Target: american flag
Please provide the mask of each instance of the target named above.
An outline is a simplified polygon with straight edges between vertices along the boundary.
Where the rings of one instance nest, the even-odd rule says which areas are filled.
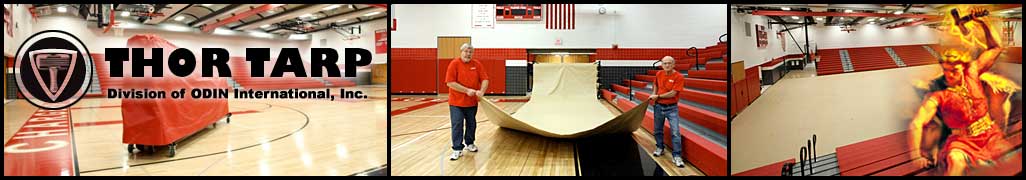
[[[545,17],[546,29],[567,30],[571,30],[575,29],[575,4],[546,4],[544,8],[545,13]]]

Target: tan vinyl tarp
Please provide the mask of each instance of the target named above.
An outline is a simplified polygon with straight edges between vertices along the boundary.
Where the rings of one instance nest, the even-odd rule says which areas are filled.
[[[593,135],[621,133],[629,133],[639,128],[644,117],[648,103],[644,103],[618,116],[614,116],[597,98],[598,74],[597,65],[590,63],[544,63],[534,65],[534,90],[529,101],[512,115],[498,107],[492,102],[484,98],[479,98],[479,107],[491,121],[498,126],[555,138],[579,138]]]

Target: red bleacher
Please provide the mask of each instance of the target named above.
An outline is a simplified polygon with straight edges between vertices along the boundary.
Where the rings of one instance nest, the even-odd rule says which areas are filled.
[[[611,91],[603,89],[600,92],[602,93],[602,97],[608,101],[611,102],[617,97],[617,95]]]
[[[914,66],[934,64],[938,63],[938,59],[926,49],[923,46],[929,47],[937,53],[943,53],[939,44],[917,44],[915,45],[885,46],[869,47],[829,49],[823,49],[819,50],[820,60],[817,64],[817,75],[826,75],[844,73],[843,70],[839,52],[841,50],[848,50],[853,66],[853,72],[859,72],[895,68],[899,67],[887,53],[885,49],[889,47],[896,53],[907,66]],[[1021,64],[1022,60],[1021,55],[1021,47],[1006,47],[1004,52],[997,61]]]
[[[726,81],[718,80],[705,79],[693,78],[684,78],[684,86],[693,88],[698,89],[714,91],[723,92],[727,92],[727,85]]]
[[[647,82],[634,80],[624,80],[625,82],[625,84],[629,84],[631,87],[640,88],[647,88],[645,87],[649,84]]]
[[[898,66],[895,62],[889,55],[883,47],[865,47],[863,48],[849,48],[848,50],[854,70],[857,72],[864,71],[868,71],[884,69],[897,68]]]
[[[695,70],[695,56],[684,57],[684,49],[672,50],[672,55],[676,60],[676,70],[687,74],[684,83],[685,89],[678,94],[682,101],[692,102],[726,111],[727,73],[726,74],[727,63],[721,62],[706,63],[711,58],[723,58],[726,52],[726,43],[719,44],[699,49],[699,65],[706,65],[704,70]],[[726,148],[685,128],[680,128],[680,133],[684,136],[683,149],[685,159],[707,175],[718,176],[727,176]],[[634,79],[626,79],[620,84],[612,84],[612,91],[606,90],[601,91],[603,98],[615,103],[618,109],[626,111],[637,105],[629,100],[631,97],[617,97],[614,91],[644,101],[651,94],[649,84],[656,80],[655,75],[661,70],[654,68],[643,74],[634,76]],[[678,103],[680,117],[725,137],[728,127],[726,115],[684,103]],[[658,59],[667,54],[656,52],[652,54],[643,50],[635,49],[626,49],[608,50],[598,49],[599,59]],[[648,111],[643,122],[643,127],[650,133],[654,132],[653,120],[654,116],[652,111]],[[671,144],[670,133],[666,133],[663,142]],[[669,122],[665,122],[664,131],[669,132]],[[609,54],[613,51],[620,52],[625,54]],[[637,53],[634,57],[630,53]]]
[[[907,66],[915,66],[933,64],[938,64],[938,59],[921,45],[907,45],[905,46],[895,46],[891,47],[894,51],[902,60]]]
[[[722,80],[726,80],[727,78],[727,71],[725,70],[692,70],[688,71],[688,77],[696,78],[709,79]]]
[[[624,94],[630,94],[631,89],[629,87],[617,84],[613,84],[612,87],[614,91]]]
[[[642,81],[649,82],[654,82],[656,78],[654,75],[635,75],[635,79]]]
[[[795,162],[794,158],[782,161],[773,163],[760,167],[752,169],[742,172],[733,174],[732,176],[780,176],[782,167],[786,164]]]
[[[685,71],[690,69],[694,66],[691,64],[681,63],[677,63],[674,69],[678,71]]]
[[[109,63],[105,61],[105,56],[102,54],[93,54],[89,55],[93,58],[93,63],[96,68],[95,70],[97,74],[99,81],[102,96],[107,96],[107,90],[113,88],[124,88],[123,78],[130,74],[127,72],[123,71],[122,77],[111,77]]]
[[[823,49],[818,51],[820,55],[820,60],[816,63],[817,69],[817,75],[826,75],[844,73],[843,67],[839,52],[840,49]]]
[[[727,63],[723,62],[714,62],[712,63],[707,63],[705,69],[708,70],[727,70]]]
[[[726,118],[724,115],[713,112],[692,106],[680,103],[678,103],[679,115],[680,117],[721,134],[725,135],[727,128]],[[635,91],[633,95],[636,98],[642,101],[646,101],[651,94],[648,92]]]
[[[1022,47],[1006,47],[1004,52],[1003,54],[999,56],[998,60],[1002,62],[1006,62],[1022,64]]]
[[[847,176],[896,176],[919,175],[930,175],[934,169],[925,169],[919,168],[912,164],[909,155],[910,151],[908,145],[908,130],[864,141],[836,148],[839,167],[842,175]],[[1018,122],[1013,128],[1010,136],[1005,138],[1016,148],[1021,147],[1021,122]],[[1021,166],[1014,171],[1021,174]],[[1017,152],[1020,157],[1022,152]],[[984,175],[994,175],[992,174],[981,174]],[[997,173],[1004,172],[999,170]]]
[[[683,137],[683,156],[690,163],[707,175],[712,176],[727,176],[727,162],[726,158],[727,152],[726,148],[718,145],[684,128],[678,129]],[[651,111],[647,111],[642,126],[650,133],[654,133],[654,115]],[[617,105],[618,107],[622,104],[630,104],[629,106],[619,108],[625,111],[637,105],[633,103],[620,98]],[[669,133],[665,133],[663,141],[668,144],[672,142],[672,138]],[[670,125],[668,121],[664,121],[663,132],[670,132]]]
[[[709,106],[724,110],[726,109],[726,95],[693,90],[689,88],[685,88],[682,92],[681,90],[679,97],[685,100],[698,103]]]
[[[939,169],[933,168],[924,169],[917,167],[912,163],[909,155],[910,151],[908,145],[908,131],[903,131],[836,148],[837,163],[841,176],[908,176],[912,175],[919,176],[942,175]],[[997,176],[1006,176],[1021,175],[1022,171],[1021,160],[1022,152],[1014,150],[1022,147],[1021,121],[1009,127],[1009,134],[1005,138],[1014,147],[1005,154],[1013,156],[1004,160],[1008,161],[997,162],[999,166],[982,167],[969,171],[970,175]],[[773,176],[780,175],[780,170],[785,163],[794,162],[794,158],[787,160],[748,170],[734,175],[739,176]]]
[[[231,57],[230,64],[232,71],[232,76],[233,80],[242,86],[247,89],[258,89],[262,90],[273,89],[288,89],[297,88],[301,89],[312,88],[320,88],[325,87],[325,83],[309,77],[297,77],[292,73],[284,73],[282,77],[271,77],[271,68],[265,67],[264,77],[253,77],[250,70],[249,63],[246,62],[244,57]],[[307,64],[305,67],[309,67]]]

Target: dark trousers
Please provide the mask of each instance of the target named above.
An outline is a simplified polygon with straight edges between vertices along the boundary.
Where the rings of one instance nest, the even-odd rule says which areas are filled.
[[[476,120],[477,106],[471,107],[459,107],[450,105],[451,134],[452,142],[452,150],[463,150],[465,141],[466,144],[474,144],[476,128]]]
[[[679,129],[679,123],[680,119],[678,113],[678,108],[676,104],[666,105],[656,103],[654,106],[654,134],[656,142],[656,146],[659,148],[664,148],[665,146],[663,142],[664,138],[664,122],[668,120],[672,138],[671,139],[673,149],[672,150],[673,156],[681,156],[681,151],[682,149],[681,144],[682,138]]]

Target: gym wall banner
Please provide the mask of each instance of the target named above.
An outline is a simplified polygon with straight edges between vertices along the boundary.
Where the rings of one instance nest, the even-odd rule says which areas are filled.
[[[148,84],[129,83],[123,88],[108,88],[106,97],[114,99],[227,99],[230,91],[234,90],[235,99],[325,99],[333,101],[337,98],[330,89],[318,90],[302,90],[298,89],[280,90],[241,90],[223,86],[193,86],[188,79],[214,79],[232,77],[232,70],[228,64],[231,54],[224,48],[213,47],[203,48],[198,52],[183,48],[179,48],[161,38],[151,35],[137,35],[129,39],[127,48],[106,48],[103,57],[109,68],[109,78],[135,79]],[[30,103],[40,108],[50,110],[67,108],[79,101],[89,88],[93,72],[94,62],[84,43],[72,34],[58,30],[47,30],[36,33],[22,43],[17,52],[15,67],[21,70],[14,72],[19,90]],[[279,78],[286,82],[285,73],[291,73],[296,77],[356,77],[356,67],[367,66],[372,62],[373,56],[369,50],[361,48],[346,48],[341,52],[332,48],[309,48],[310,62],[305,64],[298,48],[281,48],[277,57],[271,57],[271,48],[246,48],[244,57],[250,68],[250,76],[254,78],[266,77],[273,80]],[[365,99],[369,97],[362,92],[338,89],[342,99]],[[176,78],[182,81],[177,83],[162,83]],[[265,68],[270,68],[270,74],[265,74]],[[266,63],[274,58],[273,64]],[[131,75],[124,78],[126,72]],[[343,62],[341,68],[338,62]]]

